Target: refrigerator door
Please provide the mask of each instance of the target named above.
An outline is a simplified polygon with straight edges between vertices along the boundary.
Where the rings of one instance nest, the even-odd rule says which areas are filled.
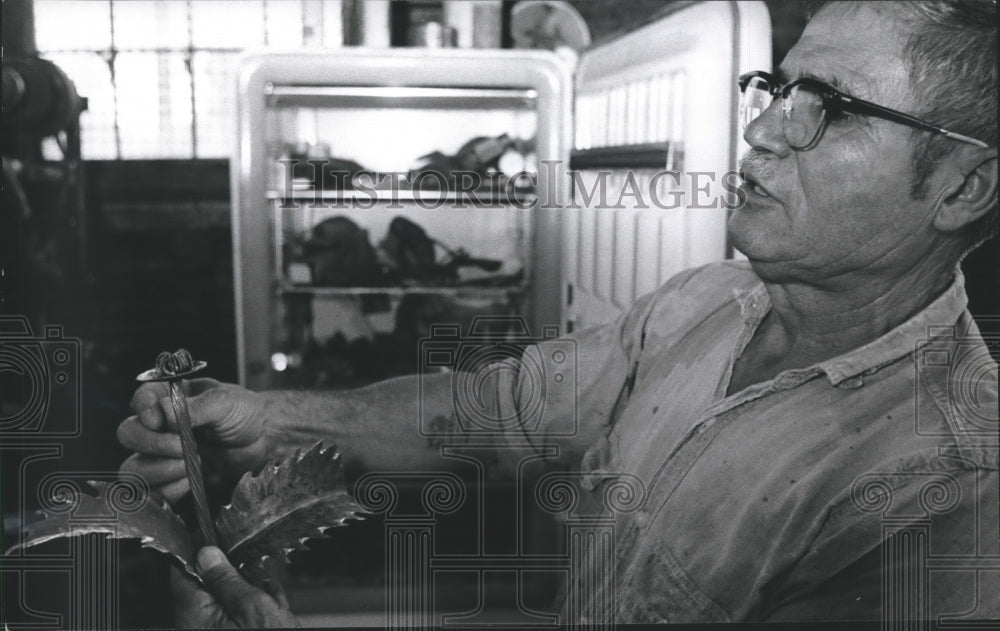
[[[638,297],[651,291],[682,270],[729,257],[724,224],[735,201],[737,157],[746,149],[738,123],[738,75],[752,69],[771,69],[770,19],[763,1],[682,3],[665,17],[614,40],[591,49],[582,56],[575,81],[575,132],[570,164],[573,201],[563,215],[563,324],[570,330],[609,321],[628,310]]]

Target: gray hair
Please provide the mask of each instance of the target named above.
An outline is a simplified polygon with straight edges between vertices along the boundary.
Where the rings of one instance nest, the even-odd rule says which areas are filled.
[[[997,112],[997,6],[994,0],[947,0],[925,1],[900,0],[895,2],[873,3],[877,11],[896,10],[912,26],[903,53],[909,72],[911,84],[921,91],[918,116],[941,127],[984,141],[996,148],[998,127]],[[926,181],[941,160],[957,147],[958,143],[944,137],[914,130],[914,177],[911,183],[911,196],[920,200],[927,194]],[[994,198],[992,211],[966,228],[970,249],[997,235],[1000,213]],[[810,7],[812,15],[829,2],[817,2]]]

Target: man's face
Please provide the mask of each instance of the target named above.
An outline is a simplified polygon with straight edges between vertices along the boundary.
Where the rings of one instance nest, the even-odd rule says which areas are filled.
[[[814,282],[836,278],[860,269],[875,273],[926,250],[932,236],[930,205],[910,198],[913,147],[911,128],[884,120],[848,114],[843,120],[830,120],[818,144],[807,151],[792,151],[782,133],[781,100],[777,100],[745,130],[745,137],[752,149],[744,169],[770,196],[758,195],[748,183],[746,205],[732,216],[728,228],[732,243],[752,261],[757,272],[766,279]],[[802,37],[782,62],[781,71],[790,80],[810,76],[835,86],[844,93],[909,113],[918,107],[902,57],[906,27],[892,17],[892,8],[879,13],[865,3],[848,6],[841,2],[823,9],[808,25]]]

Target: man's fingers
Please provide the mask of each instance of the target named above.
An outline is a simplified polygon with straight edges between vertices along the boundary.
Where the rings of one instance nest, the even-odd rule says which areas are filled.
[[[171,563],[171,585],[177,610],[195,610],[202,609],[213,603],[213,597],[200,586],[196,580]]]
[[[232,415],[240,400],[241,390],[237,388],[221,387],[206,388],[200,393],[188,398],[188,403],[193,425],[197,426],[209,424],[223,425]]]
[[[176,428],[172,406],[169,394],[169,384],[164,382],[146,383],[139,387],[133,395],[130,406],[142,424],[151,430],[160,431],[170,428]],[[208,378],[191,379],[186,382],[186,392],[188,397],[194,397],[218,388],[221,382]],[[194,418],[193,424],[199,424]]]
[[[273,579],[266,579],[262,581],[260,586],[282,607],[289,608],[289,602],[286,594],[280,582]]]
[[[123,462],[119,470],[124,473],[132,473],[143,477],[152,488],[153,492],[165,499],[172,505],[176,504],[190,489],[183,460],[179,458],[163,458],[134,454]]]
[[[148,455],[175,458],[181,458],[183,454],[179,436],[171,433],[165,433],[151,430],[135,416],[131,416],[123,421],[118,427],[117,436],[120,443],[127,449]]]
[[[264,593],[249,584],[228,561],[222,552],[216,546],[206,546],[199,551],[197,558],[197,567],[206,587],[230,616],[238,617],[247,612],[247,608],[252,606],[253,601],[259,598]]]
[[[198,394],[187,394],[187,405],[192,426],[195,427],[214,424],[226,418],[234,405],[231,396],[224,388],[212,387],[204,390]],[[165,426],[176,432],[177,422],[174,407],[170,396],[167,394],[159,399],[159,406],[161,410]],[[206,379],[198,381],[214,381]]]
[[[187,381],[187,392],[188,396],[197,396],[209,390],[219,387],[221,383],[215,379],[209,378],[196,378]]]
[[[293,627],[301,626],[297,619],[280,600],[273,597],[266,592],[248,583],[228,561],[217,547],[209,546],[201,549],[197,557],[197,569],[203,580],[206,588],[220,605],[231,622],[240,627],[266,628]]]
[[[162,486],[157,490],[171,505],[175,504],[190,491],[190,483],[186,476],[181,479]]]
[[[171,573],[170,578],[175,610],[175,617],[174,624],[175,628],[193,629],[222,628],[226,622],[224,612],[220,610],[213,596],[209,593],[193,578],[171,563]]]
[[[158,486],[174,482],[187,476],[184,461],[178,458],[166,458],[136,453],[124,461],[120,468],[123,473],[133,473],[143,477],[151,486]]]
[[[136,414],[143,425],[152,430],[163,430],[163,420],[158,401],[169,393],[168,384],[161,382],[144,383],[134,393],[129,406]]]

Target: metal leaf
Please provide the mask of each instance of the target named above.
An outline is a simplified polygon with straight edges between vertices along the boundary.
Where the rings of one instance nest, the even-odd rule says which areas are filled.
[[[36,511],[45,518],[25,525],[21,542],[8,550],[9,554],[59,538],[90,534],[103,534],[112,539],[138,539],[143,547],[148,547],[173,557],[188,573],[197,578],[197,573],[194,569],[194,545],[183,521],[164,503],[160,506],[148,496],[137,497],[126,505],[121,505],[114,496],[114,483],[95,481],[86,481],[96,492],[96,496],[77,492],[73,498],[58,510],[53,509]]]
[[[282,558],[287,562],[290,551],[308,549],[304,544],[308,539],[323,538],[327,529],[344,525],[347,519],[362,519],[356,514],[363,510],[347,493],[341,459],[334,447],[323,449],[320,442],[304,453],[297,451],[295,455],[279,465],[267,466],[256,476],[244,475],[234,490],[232,501],[217,514],[216,527],[221,546],[236,567],[254,566],[261,567],[267,558]]]

